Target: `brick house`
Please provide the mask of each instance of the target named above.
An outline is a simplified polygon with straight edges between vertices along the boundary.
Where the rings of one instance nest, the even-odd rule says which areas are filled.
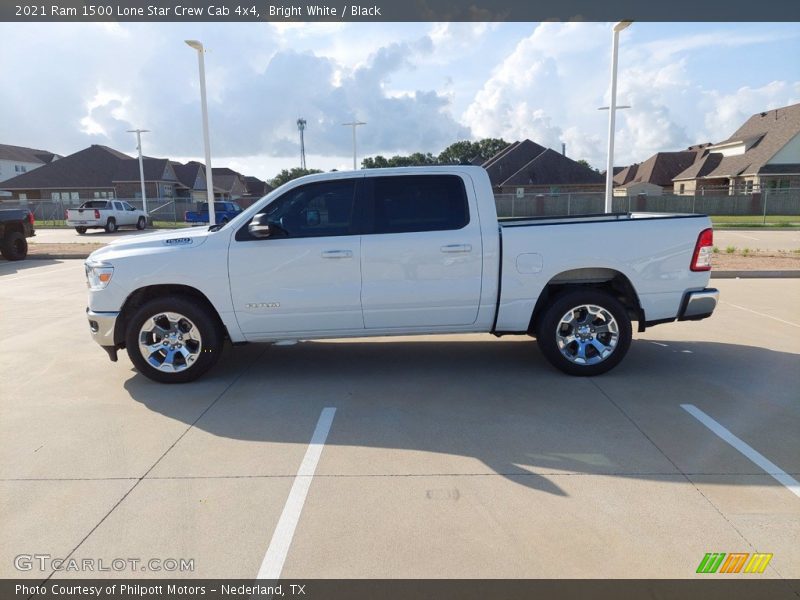
[[[789,106],[758,113],[752,116],[726,140],[706,147],[699,160],[673,178],[676,193],[690,195],[721,190],[730,194],[755,193],[772,189],[800,188],[800,103]]]

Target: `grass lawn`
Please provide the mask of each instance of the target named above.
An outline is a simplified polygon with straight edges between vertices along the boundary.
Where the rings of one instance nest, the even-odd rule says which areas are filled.
[[[736,216],[711,216],[712,223],[716,226],[741,227],[800,227],[800,215],[767,215],[765,223],[763,215],[742,216],[738,215]]]

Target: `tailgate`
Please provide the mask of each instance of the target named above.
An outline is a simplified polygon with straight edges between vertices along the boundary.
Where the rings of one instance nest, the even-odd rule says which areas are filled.
[[[97,223],[101,220],[95,217],[95,210],[99,209],[84,208],[86,209],[67,209],[67,221],[71,224],[90,224]]]

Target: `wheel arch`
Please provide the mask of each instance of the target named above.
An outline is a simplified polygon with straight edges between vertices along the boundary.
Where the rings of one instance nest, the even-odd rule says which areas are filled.
[[[535,334],[539,320],[551,302],[556,298],[566,292],[587,288],[604,291],[615,297],[625,306],[631,319],[638,322],[638,331],[645,331],[645,316],[637,293],[629,278],[619,270],[605,267],[590,267],[567,270],[552,277],[544,287],[533,309],[528,329],[528,333]]]
[[[225,337],[229,337],[226,327],[218,311],[203,292],[191,286],[180,284],[157,284],[139,288],[131,293],[126,299],[121,309],[115,325],[114,341],[120,348],[125,346],[125,335],[129,320],[138,308],[152,299],[176,296],[188,297],[202,305],[218,323]]]

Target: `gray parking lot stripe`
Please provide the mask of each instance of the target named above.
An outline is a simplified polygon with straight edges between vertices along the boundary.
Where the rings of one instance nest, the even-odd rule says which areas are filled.
[[[298,471],[258,573],[257,579],[278,579],[282,571],[308,492],[336,411],[336,407],[327,407],[322,410],[314,432]]]
[[[694,417],[719,437],[733,447],[775,479],[796,496],[800,497],[800,482],[784,471],[731,432],[697,407],[691,404],[681,404],[681,407]]]

